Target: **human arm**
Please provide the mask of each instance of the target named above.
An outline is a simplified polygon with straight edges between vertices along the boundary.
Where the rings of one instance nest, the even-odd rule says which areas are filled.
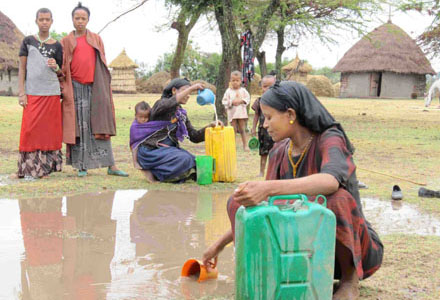
[[[195,91],[204,89],[204,87],[201,83],[197,83],[190,86],[190,87],[180,91],[176,92],[176,101],[180,104],[186,104],[187,101],[190,94]]]
[[[61,77],[63,74],[62,70],[63,56],[63,49],[60,43],[58,42],[56,42],[56,51],[54,57],[49,59],[48,62],[48,66],[56,73],[58,77]]]
[[[260,114],[259,99],[260,98],[256,99],[251,108],[253,109],[255,113],[254,115],[252,129],[251,133],[254,137],[256,134],[256,128],[259,120]]]
[[[319,173],[299,178],[284,180],[251,181],[240,184],[233,194],[233,199],[242,205],[247,206],[254,206],[272,196],[290,194],[297,194],[316,195],[320,194],[325,195],[330,195],[337,191],[339,187],[339,183],[334,176],[326,173]]]
[[[226,109],[231,108],[233,104],[232,105],[232,100],[230,94],[230,89],[228,88],[225,92],[223,97],[222,99],[222,103],[225,107]]]
[[[26,74],[27,56],[20,56],[19,59],[19,70],[18,75],[19,95],[18,99],[19,103],[22,107],[26,107],[27,103],[27,96],[25,92],[25,82]]]
[[[218,256],[218,255],[224,248],[227,245],[233,241],[233,236],[232,229],[230,229],[222,236],[210,246],[209,247],[203,254],[202,260],[203,264],[209,268],[211,260]]]

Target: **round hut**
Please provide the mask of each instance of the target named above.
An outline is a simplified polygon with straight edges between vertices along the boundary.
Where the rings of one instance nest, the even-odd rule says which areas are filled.
[[[125,49],[108,65],[112,70],[112,79],[111,83],[112,87],[112,91],[116,93],[136,93],[135,69],[139,66],[133,62],[127,55]]]
[[[308,75],[312,70],[312,66],[303,60],[299,60],[298,54],[296,54],[296,57],[290,63],[283,67],[282,68],[282,72],[284,75],[285,80],[287,80],[299,82],[305,85],[307,84],[308,79]]]
[[[435,74],[435,73],[428,60],[412,38],[399,27],[388,21],[365,36],[350,49],[345,54],[333,69],[334,72],[341,72],[341,76],[340,97],[356,97],[405,98],[410,98],[416,96],[422,96],[425,91],[426,83],[425,74]]]
[[[0,11],[0,95],[18,95],[18,75],[19,59],[18,55],[20,46],[24,37],[24,36],[10,19]]]

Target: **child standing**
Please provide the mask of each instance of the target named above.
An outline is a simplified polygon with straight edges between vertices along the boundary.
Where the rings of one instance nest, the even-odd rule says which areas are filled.
[[[247,139],[245,130],[248,117],[246,107],[250,102],[250,96],[246,89],[241,87],[241,71],[233,71],[231,74],[230,84],[230,88],[227,89],[222,100],[222,104],[226,107],[228,118],[228,122],[240,133],[242,140],[243,146],[243,150],[246,151],[248,150],[247,145]]]
[[[143,100],[135,105],[135,118],[138,123],[141,124],[145,123],[149,121],[151,108],[149,104]]]
[[[255,112],[253,121],[252,134],[254,137],[256,134],[256,127],[258,123],[258,136],[259,144],[260,166],[260,172],[259,176],[263,178],[268,154],[274,143],[272,139],[265,128],[263,127],[265,119],[260,107],[260,98],[258,98],[251,107]],[[271,75],[267,75],[262,78],[261,85],[264,94],[276,81],[275,76]]]

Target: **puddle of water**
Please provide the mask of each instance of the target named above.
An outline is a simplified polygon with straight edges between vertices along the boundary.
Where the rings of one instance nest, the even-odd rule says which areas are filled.
[[[433,235],[440,236],[440,219],[427,214],[422,213],[413,206],[405,203],[404,201],[383,201],[373,198],[362,198],[361,201],[366,219],[371,223],[373,228],[380,234],[392,234],[397,233],[406,234]]]
[[[233,247],[227,247],[220,256],[218,269],[220,274],[219,279],[198,284],[194,279],[180,277],[181,267],[188,258],[200,259],[204,250],[230,228],[225,207],[229,192],[216,193],[206,192],[195,193],[162,191],[127,190],[114,192],[98,193],[51,199],[18,200],[0,199],[0,299],[192,299],[211,297],[233,298],[235,276]],[[365,215],[379,234],[401,233],[406,234],[440,235],[440,220],[422,213],[404,202],[391,202],[374,199],[362,199]]]
[[[229,192],[217,193],[194,193],[138,190],[121,191],[91,194],[53,199],[14,200],[0,199],[0,299],[153,299],[197,299],[207,296],[232,296],[234,289],[234,260],[233,247],[227,247],[219,257],[219,279],[199,284],[195,280],[179,277],[184,262],[190,258],[201,258],[203,251],[215,240],[231,227],[225,208]]]

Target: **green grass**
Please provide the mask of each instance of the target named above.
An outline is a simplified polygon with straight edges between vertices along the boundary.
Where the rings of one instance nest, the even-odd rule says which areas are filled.
[[[419,100],[397,100],[345,99],[323,98],[322,102],[343,126],[356,148],[354,158],[358,169],[357,174],[359,179],[368,185],[369,189],[361,190],[361,197],[376,197],[389,201],[393,184],[398,184],[403,190],[405,202],[417,205],[419,209],[440,217],[440,199],[418,198],[417,193],[419,186],[406,180],[427,183],[427,188],[440,190],[440,154],[440,109],[423,109],[423,102]],[[124,96],[116,95],[115,101],[118,135],[112,139],[113,150],[118,167],[128,172],[131,176],[127,178],[107,176],[105,169],[91,170],[86,178],[78,178],[75,171],[69,166],[64,166],[62,173],[53,174],[47,179],[30,182],[14,181],[8,185],[0,187],[0,198],[25,198],[66,195],[103,190],[132,189],[141,188],[171,190],[230,190],[239,183],[248,180],[262,180],[256,176],[259,171],[259,155],[255,152],[245,153],[237,146],[238,177],[236,183],[216,183],[207,187],[201,186],[191,182],[180,185],[168,184],[148,184],[140,172],[133,168],[128,145],[129,135],[129,128],[134,116],[133,108],[138,101],[145,100],[152,104],[160,95],[142,95]],[[400,235],[382,236],[385,247],[385,256],[382,268],[372,277],[361,283],[361,299],[440,299],[440,279],[439,260],[440,238]],[[21,118],[21,110],[15,97],[0,97],[1,106],[0,117],[0,148],[1,174],[10,174],[16,172]],[[186,108],[190,119],[197,129],[212,121],[212,111],[210,107],[198,106],[193,96]],[[195,154],[204,154],[204,144],[195,144],[185,141],[182,146]],[[370,172],[377,172],[401,178],[399,179]]]

